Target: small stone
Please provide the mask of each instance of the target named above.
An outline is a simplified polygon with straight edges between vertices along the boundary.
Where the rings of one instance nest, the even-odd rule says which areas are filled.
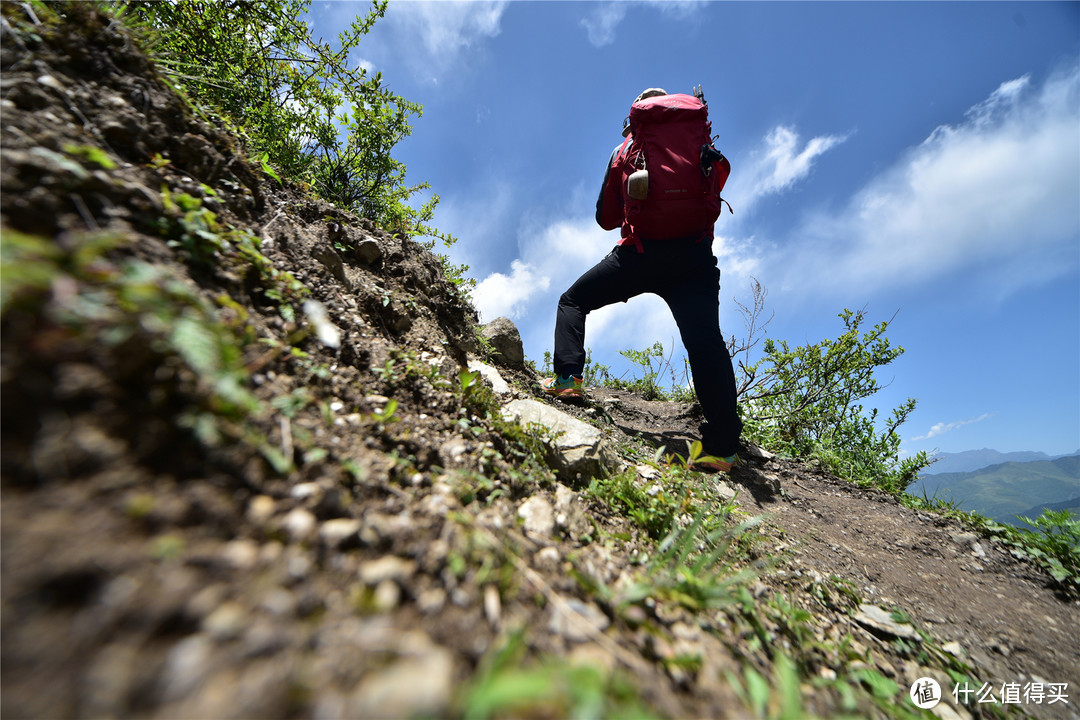
[[[268,564],[272,564],[279,560],[283,553],[284,547],[279,541],[275,540],[264,544],[259,550],[259,561]]]
[[[252,499],[248,507],[247,514],[247,519],[257,525],[264,525],[274,513],[276,508],[274,499],[266,495],[259,495]]]
[[[466,444],[461,439],[453,439],[444,443],[440,446],[439,453],[441,457],[450,462],[459,462],[468,451]]]
[[[86,715],[96,717],[117,717],[127,714],[126,707],[129,693],[135,676],[143,661],[139,647],[134,644],[118,644],[107,645],[103,650],[97,653],[87,668],[87,674],[82,685],[85,693],[81,698],[84,704],[82,708]]]
[[[401,595],[401,589],[396,581],[389,579],[385,579],[378,583],[375,588],[372,598],[374,609],[378,612],[386,612],[397,607],[400,601]]]
[[[956,641],[952,641],[942,645],[942,650],[959,659],[963,659],[963,649],[960,643]]]
[[[447,494],[440,491],[437,491],[425,497],[420,503],[419,508],[422,514],[440,518],[446,517],[448,513],[461,506],[457,499],[453,494]]]
[[[485,617],[492,626],[496,628],[498,627],[501,615],[501,600],[499,595],[498,588],[494,585],[488,584],[484,590],[484,607]]]
[[[223,603],[202,621],[202,628],[209,636],[219,641],[228,640],[239,636],[245,626],[248,615],[248,610],[236,602],[228,601]]]
[[[747,448],[746,455],[749,457],[765,461],[775,459],[776,455],[754,444],[747,444]]]
[[[293,553],[287,557],[286,564],[287,573],[295,580],[302,580],[308,577],[312,571],[313,565],[312,559],[306,554],[302,553]]]
[[[737,492],[729,485],[723,481],[717,481],[716,486],[717,492],[725,502],[730,501],[736,496]]]
[[[554,603],[548,630],[573,642],[584,642],[609,627],[610,621],[607,616],[594,605],[585,603],[575,599],[571,599],[561,603]]]
[[[543,538],[549,538],[553,535],[555,526],[554,511],[549,501],[541,496],[537,495],[526,500],[518,509],[518,516],[524,520],[524,528],[527,533]]]
[[[416,605],[421,612],[428,614],[440,612],[445,606],[447,599],[446,591],[441,588],[431,588],[420,593],[416,600]]]
[[[416,570],[416,561],[407,560],[391,555],[387,555],[375,560],[366,562],[359,567],[359,578],[368,585],[377,585],[386,580],[400,582],[412,576]]]
[[[282,521],[282,525],[285,530],[293,541],[302,541],[308,539],[314,534],[317,522],[315,516],[307,510],[302,508],[295,508],[286,515]]]
[[[236,539],[227,543],[222,552],[222,556],[226,563],[237,570],[249,569],[257,563],[259,555],[259,546],[255,541],[248,539]]]
[[[298,605],[297,599],[290,591],[280,587],[276,587],[267,592],[262,598],[259,604],[260,607],[277,616],[286,617],[290,616],[296,613]]]
[[[372,239],[368,238],[364,238],[357,243],[355,247],[355,252],[358,258],[365,264],[370,265],[382,258],[383,252],[379,243]]]
[[[411,536],[415,528],[414,519],[407,513],[389,515],[380,513],[370,512],[364,515],[363,526],[361,530],[361,540],[370,545],[374,545],[389,542],[389,543]]]
[[[290,494],[293,498],[304,499],[316,496],[321,493],[321,489],[317,483],[302,483],[295,486],[291,489]]]
[[[592,529],[592,525],[583,510],[579,494],[559,482],[556,486],[556,494],[554,510],[556,527],[572,537],[576,537]]]
[[[491,384],[492,390],[498,395],[507,395],[511,394],[512,390],[508,383],[502,378],[497,369],[487,364],[474,359],[469,359],[467,366],[469,371],[478,373]]]
[[[163,698],[166,702],[173,702],[182,699],[198,688],[212,670],[210,659],[212,648],[212,641],[206,635],[197,634],[186,637],[175,645],[169,652],[161,676],[165,682]]]
[[[209,615],[222,604],[226,596],[227,590],[223,584],[211,584],[202,588],[190,596],[185,603],[184,607],[186,616],[197,618],[204,618]]]
[[[257,620],[243,633],[242,644],[244,655],[248,657],[264,656],[275,652],[287,646],[289,641],[288,634],[283,626],[263,620]]]
[[[441,717],[448,713],[454,690],[454,668],[453,659],[449,651],[441,647],[433,646],[399,660],[386,668],[366,675],[352,696],[354,704],[351,715],[357,717],[403,718],[414,717]]]
[[[320,539],[330,548],[339,549],[359,541],[359,533],[361,526],[360,520],[348,518],[338,518],[329,520],[322,524],[319,530]]]
[[[533,563],[536,568],[549,571],[553,571],[558,568],[561,561],[561,555],[557,548],[552,546],[543,548],[537,551],[533,557]]]
[[[760,473],[754,478],[757,484],[771,494],[779,494],[781,490],[780,478],[776,475],[772,473]]]
[[[899,623],[893,619],[890,613],[877,606],[864,603],[860,605],[859,610],[854,616],[855,621],[870,629],[879,631],[894,637],[916,640],[920,640],[920,636],[911,625]]]
[[[51,75],[45,74],[37,77],[37,82],[43,86],[59,91],[64,91],[64,85],[54,77]]]
[[[635,467],[637,475],[641,478],[647,480],[654,480],[659,478],[661,473],[657,468],[648,465],[640,464]]]

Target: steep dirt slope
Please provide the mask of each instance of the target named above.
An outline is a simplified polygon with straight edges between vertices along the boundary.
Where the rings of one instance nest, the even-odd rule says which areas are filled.
[[[656,478],[700,483],[716,504],[770,517],[748,550],[730,556],[731,570],[757,569],[730,604],[693,611],[671,591],[621,603],[618,594],[640,579],[655,541],[580,479],[559,477],[542,462],[543,433],[504,421],[493,393],[462,369],[477,346],[474,315],[425,248],[273,181],[246,159],[237,141],[179,99],[121,29],[80,3],[57,26],[33,23],[16,3],[4,3],[0,90],[0,206],[4,235],[0,363],[2,500],[0,522],[2,712],[9,717],[315,717],[486,716],[506,687],[531,700],[516,716],[561,717],[605,702],[603,714],[651,712],[672,717],[752,717],[754,677],[770,686],[763,710],[774,714],[793,702],[818,715],[896,716],[913,679],[929,674],[947,683],[946,669],[993,683],[1039,680],[1080,688],[1077,605],[1055,597],[1039,573],[963,530],[785,460],[755,454],[730,482],[649,467],[650,445],[684,438],[696,424],[693,409],[597,391],[589,406],[567,409],[599,427],[624,456],[635,485],[663,495]],[[856,619],[857,600],[906,612],[928,635],[904,640]],[[513,398],[536,397],[529,371],[503,367]],[[1024,706],[1015,712],[1068,718],[1077,701]],[[786,656],[798,659],[801,681],[783,675]],[[972,704],[971,714],[990,717],[992,709]],[[522,512],[548,506],[551,518]]]

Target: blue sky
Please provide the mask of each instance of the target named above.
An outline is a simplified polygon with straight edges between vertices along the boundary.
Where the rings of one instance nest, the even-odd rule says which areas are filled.
[[[460,239],[448,254],[479,282],[474,298],[483,320],[509,316],[522,332],[526,354],[539,365],[551,345],[557,297],[618,239],[597,227],[592,217],[603,170],[634,96],[649,86],[682,93],[703,85],[717,142],[734,168],[724,195],[736,211],[718,221],[714,246],[722,270],[721,325],[726,335],[745,335],[733,298],[748,303],[754,278],[768,290],[769,335],[796,345],[839,336],[842,309],[865,310],[870,325],[896,316],[887,336],[907,352],[878,376],[888,387],[868,403],[886,413],[910,396],[919,406],[903,429],[904,451],[1037,450],[1060,455],[1080,449],[1080,2],[423,2],[391,0],[389,9],[351,58],[383,76],[391,90],[425,107],[410,136],[395,151],[413,182],[427,181],[442,199],[433,224]],[[619,349],[643,349],[658,340],[681,357],[678,334],[661,300],[647,295],[589,315],[587,339],[594,361],[625,370]],[[334,37],[367,3],[314,1],[309,16],[317,36]]]

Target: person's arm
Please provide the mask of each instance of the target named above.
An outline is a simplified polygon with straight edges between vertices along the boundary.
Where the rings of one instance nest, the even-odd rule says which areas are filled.
[[[608,161],[601,189],[596,204],[596,221],[604,230],[612,230],[621,226],[623,219],[623,201],[620,183],[620,172],[612,173],[613,167],[622,150],[627,146],[628,140],[614,149]]]

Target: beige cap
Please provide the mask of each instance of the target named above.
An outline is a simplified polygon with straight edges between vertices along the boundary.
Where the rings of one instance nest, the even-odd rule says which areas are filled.
[[[638,102],[644,99],[651,97],[667,95],[668,94],[663,88],[649,88],[638,95],[634,102]]]

